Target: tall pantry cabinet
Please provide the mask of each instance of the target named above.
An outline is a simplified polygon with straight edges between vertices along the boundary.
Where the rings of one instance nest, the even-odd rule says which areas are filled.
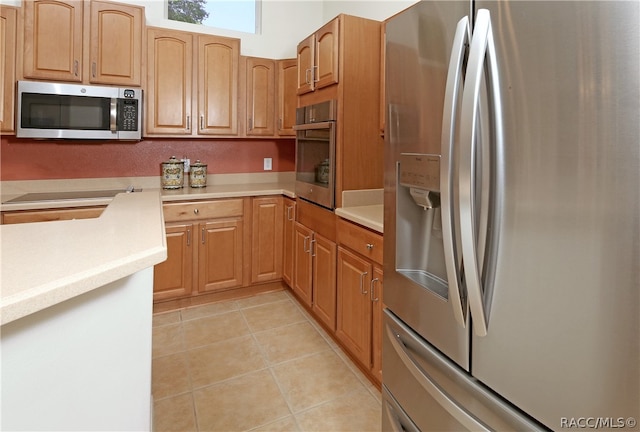
[[[380,93],[381,23],[373,20],[341,14],[312,34],[298,45],[298,83],[299,107],[335,99],[337,105],[336,119],[335,184],[336,207],[342,207],[342,192],[346,190],[374,189],[383,187],[383,142],[379,128]]]

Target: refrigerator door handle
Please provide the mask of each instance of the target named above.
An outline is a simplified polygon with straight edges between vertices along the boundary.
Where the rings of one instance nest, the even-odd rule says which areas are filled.
[[[453,190],[454,156],[454,141],[456,126],[456,114],[458,110],[458,103],[462,88],[465,48],[470,42],[470,31],[469,20],[466,15],[457,24],[451,52],[446,85],[443,113],[441,148],[440,188],[443,243],[445,255],[445,262],[448,284],[449,299],[451,303],[456,321],[464,328],[466,327],[466,306],[464,293],[462,293],[461,272],[461,259],[455,242],[454,229],[455,225],[452,194]]]
[[[428,375],[414,362],[406,351],[405,346],[400,335],[393,331],[389,326],[386,326],[387,336],[395,352],[407,369],[421,386],[452,416],[470,431],[488,431],[490,430],[462,407],[455,403],[436,383],[432,382]]]
[[[467,287],[469,305],[475,333],[479,336],[487,336],[488,314],[484,300],[479,258],[476,243],[477,236],[475,222],[477,210],[474,205],[475,191],[477,140],[480,126],[478,120],[483,73],[486,69],[488,73],[488,88],[489,106],[493,109],[492,116],[493,122],[490,127],[495,143],[496,152],[500,152],[503,147],[502,138],[502,118],[499,94],[497,61],[489,11],[481,8],[477,14],[469,55],[465,87],[463,91],[462,101],[460,137],[460,191],[459,196],[462,251],[465,279]],[[496,184],[500,184],[501,179],[497,179]]]

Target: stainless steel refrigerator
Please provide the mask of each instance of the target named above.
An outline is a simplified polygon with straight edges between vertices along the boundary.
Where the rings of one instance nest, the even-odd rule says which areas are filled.
[[[640,429],[640,285],[640,2],[636,1],[422,1],[391,18],[386,25],[385,90],[386,94],[385,165],[385,305],[383,356],[383,429],[388,430],[499,430]]]

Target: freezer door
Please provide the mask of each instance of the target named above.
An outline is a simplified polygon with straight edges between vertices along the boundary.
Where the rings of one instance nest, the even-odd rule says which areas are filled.
[[[385,310],[383,344],[383,363],[385,367],[385,381],[383,395],[383,430],[411,430],[434,431],[492,430],[505,431],[509,430],[528,431],[541,430],[539,426],[487,390],[469,375],[441,354],[387,310]]]
[[[453,214],[449,207],[443,208],[440,204],[450,201],[441,178],[453,175],[447,162],[449,154],[440,155],[442,147],[443,118],[449,118],[445,112],[448,75],[452,53],[460,52],[454,47],[460,21],[470,14],[470,0],[419,2],[388,21],[385,27],[386,42],[385,79],[386,102],[384,219],[385,233],[385,304],[408,324],[463,368],[469,368],[469,335],[466,308],[455,296],[463,288],[448,278],[448,264],[460,265],[460,260],[446,252],[447,240],[450,236],[444,215]],[[432,201],[427,203],[427,192],[420,188],[421,181],[428,177],[430,181],[421,186],[431,188]],[[457,83],[463,78],[462,61]],[[464,38],[460,37],[460,49],[464,51]],[[430,161],[421,166],[420,161]],[[406,167],[414,162],[410,170]]]
[[[487,337],[473,336],[471,372],[476,378],[552,430],[578,426],[638,430],[640,418],[640,127],[640,1],[480,1],[476,2],[476,10],[486,9],[490,12],[497,55],[504,130],[504,193],[493,297],[487,310]]]

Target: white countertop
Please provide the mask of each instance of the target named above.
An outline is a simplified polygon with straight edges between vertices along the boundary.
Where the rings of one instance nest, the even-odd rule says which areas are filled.
[[[383,224],[384,214],[384,206],[381,204],[377,205],[358,206],[337,208],[335,212],[337,215],[351,221],[364,226],[381,234],[383,234],[384,228]]]
[[[366,189],[364,190],[355,190],[343,191],[342,197],[343,207],[335,209],[335,213],[340,217],[364,226],[383,235],[384,210],[383,201],[383,189]]]
[[[139,193],[119,194],[109,200],[108,205],[99,218],[89,219],[5,225],[0,225],[0,324],[5,324],[69,299],[154,265],[166,259],[167,253],[161,195],[156,191],[144,191]]]
[[[277,195],[284,195],[295,199],[295,184],[288,182],[275,182],[271,183],[254,183],[211,185],[204,188],[184,188],[169,190],[158,188],[142,188],[142,192],[152,192],[160,195],[162,202],[199,200],[210,199],[254,196]],[[92,206],[108,205],[113,198],[89,198],[53,201],[23,202],[3,202],[0,206],[1,211],[31,210],[57,208]],[[6,201],[22,194],[4,194],[2,200]]]

